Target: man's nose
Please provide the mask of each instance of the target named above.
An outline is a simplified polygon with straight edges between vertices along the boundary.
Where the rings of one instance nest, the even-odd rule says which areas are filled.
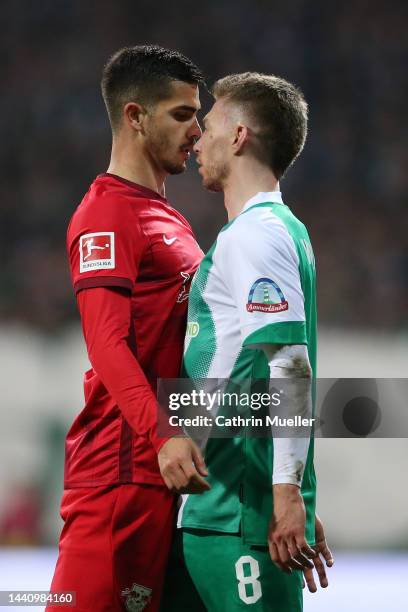
[[[190,137],[194,138],[196,142],[201,136],[203,134],[200,126],[196,117],[195,117],[194,121],[190,129]]]
[[[196,139],[193,148],[193,150],[196,155],[200,152],[200,149],[201,137],[200,137]]]

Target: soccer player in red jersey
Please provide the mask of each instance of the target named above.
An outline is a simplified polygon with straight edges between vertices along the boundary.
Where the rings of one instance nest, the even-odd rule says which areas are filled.
[[[67,239],[72,278],[82,322],[83,331],[92,368],[86,372],[84,381],[85,407],[75,420],[67,436],[64,491],[61,509],[64,525],[60,539],[59,556],[51,588],[51,592],[72,591],[76,593],[76,610],[84,612],[113,612],[117,610],[154,610],[158,607],[171,536],[175,492],[201,493],[210,487],[204,478],[207,474],[203,458],[192,441],[184,437],[159,438],[157,429],[156,379],[178,377],[182,353],[190,280],[202,257],[189,223],[167,203],[164,192],[164,180],[169,175],[183,172],[194,143],[201,133],[197,118],[201,72],[190,60],[179,53],[155,46],[137,46],[118,51],[105,66],[102,81],[102,91],[113,133],[112,154],[108,172],[96,178],[71,219]],[[50,605],[47,610],[61,609]]]

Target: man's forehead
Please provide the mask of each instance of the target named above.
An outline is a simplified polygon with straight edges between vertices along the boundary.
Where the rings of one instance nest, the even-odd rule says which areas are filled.
[[[175,106],[189,107],[197,111],[201,108],[199,96],[199,88],[197,84],[192,84],[181,81],[171,81],[171,94],[165,101],[166,105],[174,107]]]
[[[225,119],[230,112],[226,106],[226,102],[223,98],[215,100],[213,105],[209,112],[208,112],[204,118],[204,125],[209,123],[213,120]]]
[[[209,124],[214,116],[217,115],[217,106],[218,102],[216,100],[211,108],[204,117],[203,119],[203,123],[204,125]]]

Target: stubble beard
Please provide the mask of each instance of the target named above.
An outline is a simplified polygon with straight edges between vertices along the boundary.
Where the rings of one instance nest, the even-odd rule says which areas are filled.
[[[230,173],[230,169],[228,165],[224,162],[217,165],[214,164],[208,169],[207,174],[203,179],[203,186],[208,190],[214,192],[223,192],[226,181]]]
[[[166,134],[153,130],[149,132],[149,149],[152,156],[160,167],[167,173],[171,175],[175,175],[183,173],[186,167],[185,162],[177,162],[174,160],[169,158],[169,153],[173,148],[170,138]]]

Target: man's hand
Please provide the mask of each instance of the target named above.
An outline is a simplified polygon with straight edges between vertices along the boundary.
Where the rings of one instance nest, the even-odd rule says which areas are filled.
[[[317,554],[307,543],[305,537],[305,530],[306,514],[303,500],[299,487],[289,484],[275,484],[273,488],[273,495],[274,511],[269,528],[268,541],[270,556],[282,571],[289,573],[294,569],[303,570],[307,569],[311,570],[314,566],[311,560]]]
[[[184,437],[174,437],[165,442],[159,451],[158,456],[159,467],[162,476],[168,488],[172,491],[178,493],[196,493],[200,494],[210,489],[210,484],[202,477],[208,475],[205,463],[201,453],[197,446],[190,438]]]
[[[313,560],[314,566],[318,574],[320,586],[325,589],[328,585],[328,582],[325,567],[320,556],[321,554],[328,568],[333,566],[334,562],[332,554],[327,544],[324,532],[323,524],[316,513],[315,520],[315,531],[316,543],[314,547],[315,553]],[[312,569],[304,569],[303,572],[304,573],[303,588],[305,587],[305,581],[310,592],[315,593],[317,589]]]

